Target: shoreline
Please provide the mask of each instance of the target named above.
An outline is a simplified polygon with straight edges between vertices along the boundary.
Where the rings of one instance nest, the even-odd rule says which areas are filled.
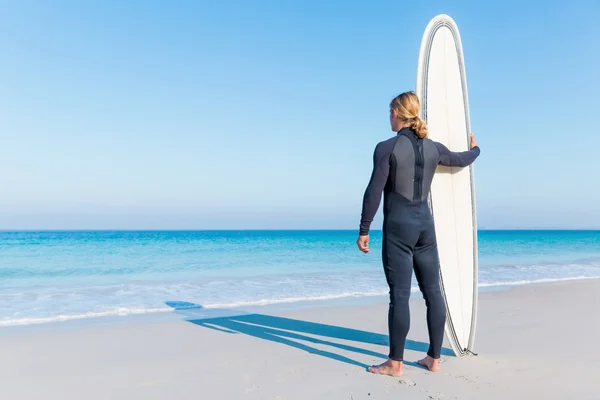
[[[72,320],[84,321],[108,318],[164,318],[155,314],[168,314],[172,311],[165,301],[190,301],[208,308],[247,308],[262,307],[269,312],[331,304],[387,301],[388,289],[382,269],[378,240],[373,237],[373,253],[369,258],[357,250],[349,233],[328,230],[323,233],[310,230],[294,233],[253,232],[241,233],[158,233],[24,234],[6,235],[0,291],[0,329],[33,324],[65,324]],[[553,233],[522,234],[482,233],[480,242],[478,279],[480,292],[502,290],[519,285],[600,276],[600,236],[594,233]],[[413,292],[419,297],[416,281],[413,276]]]
[[[38,327],[48,330],[59,329],[64,326],[69,329],[88,326],[136,323],[141,322],[147,323],[173,321],[179,319],[178,314],[185,310],[172,308],[166,304],[161,308],[129,310],[125,309],[114,310],[98,313],[91,312],[80,314],[41,318],[27,318],[22,322],[18,321],[0,321],[0,336],[13,331],[20,331],[34,330]],[[388,303],[388,293],[368,295],[347,295],[310,299],[295,299],[280,301],[259,301],[246,304],[230,306],[226,305],[212,305],[204,306],[192,303],[187,303],[189,307],[202,310],[217,316],[221,314],[225,315],[238,312],[277,313],[317,308],[328,308],[358,306],[371,304]],[[548,285],[593,280],[600,280],[600,276],[595,277],[579,277],[552,279],[543,279],[532,281],[522,281],[505,283],[479,284],[479,294],[502,291],[510,291],[520,287]],[[411,291],[411,302],[422,298],[422,293],[414,286]]]

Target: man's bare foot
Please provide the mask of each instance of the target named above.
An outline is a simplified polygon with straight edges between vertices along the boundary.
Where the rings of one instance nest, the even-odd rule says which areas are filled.
[[[427,368],[432,372],[438,372],[440,371],[439,364],[439,359],[433,359],[432,357],[428,356],[427,357],[423,359],[418,361],[418,364]]]
[[[402,376],[403,374],[402,366],[402,362],[389,359],[385,362],[377,366],[372,366],[368,368],[368,371],[372,373],[377,374],[393,376],[397,377],[398,376]]]

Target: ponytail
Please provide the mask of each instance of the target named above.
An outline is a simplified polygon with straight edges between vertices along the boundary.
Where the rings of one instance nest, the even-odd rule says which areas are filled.
[[[423,120],[418,116],[416,117],[415,117],[412,123],[411,127],[415,132],[419,138],[423,139],[427,137],[428,130],[426,122]]]

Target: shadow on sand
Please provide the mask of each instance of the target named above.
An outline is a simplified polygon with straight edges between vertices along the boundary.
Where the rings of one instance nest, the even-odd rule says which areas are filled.
[[[313,337],[307,335],[312,335],[369,344],[389,346],[388,336],[382,334],[318,323],[235,310],[213,309],[206,309],[199,305],[193,303],[174,301],[167,301],[166,304],[174,309],[176,313],[184,316],[187,321],[200,326],[230,334],[240,333],[266,340],[287,345],[314,354],[364,368],[369,366],[338,354],[314,348],[296,341],[298,340],[319,345],[325,345],[344,350],[387,360],[387,355],[358,347],[338,343]],[[426,353],[428,349],[428,344],[407,339],[405,349]],[[452,350],[443,348],[442,355],[453,356]],[[420,367],[416,362],[403,361],[405,365]]]

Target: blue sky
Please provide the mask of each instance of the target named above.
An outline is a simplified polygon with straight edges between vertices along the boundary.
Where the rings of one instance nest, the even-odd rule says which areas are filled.
[[[113,229],[358,228],[362,195],[371,171],[374,144],[391,136],[388,123],[388,102],[395,94],[415,88],[417,58],[422,34],[429,20],[440,12],[450,14],[459,25],[465,54],[473,130],[483,151],[475,167],[479,225],[484,228],[600,228],[600,176],[597,165],[600,135],[596,119],[600,105],[599,3],[595,1],[545,2],[452,2],[192,1],[161,2],[157,1],[24,1],[3,3],[0,18],[0,172],[0,229]],[[381,208],[374,227],[381,223]]]

